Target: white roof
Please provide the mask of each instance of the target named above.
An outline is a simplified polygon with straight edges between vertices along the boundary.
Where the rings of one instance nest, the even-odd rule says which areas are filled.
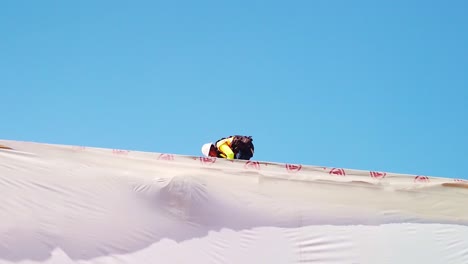
[[[168,154],[0,140],[0,144],[11,149],[0,148],[0,263],[264,263],[393,263],[437,263],[468,264],[468,184],[461,180],[384,172],[375,172],[294,164],[269,163],[258,161],[236,161]]]

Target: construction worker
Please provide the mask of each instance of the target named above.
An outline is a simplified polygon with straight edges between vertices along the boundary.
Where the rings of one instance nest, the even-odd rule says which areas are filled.
[[[235,159],[248,160],[253,157],[254,153],[254,146],[252,142],[253,140],[251,136],[234,135],[228,137],[222,138],[213,143],[214,142],[207,143],[203,145],[201,150],[204,156],[208,157],[212,157],[223,158],[231,160]]]

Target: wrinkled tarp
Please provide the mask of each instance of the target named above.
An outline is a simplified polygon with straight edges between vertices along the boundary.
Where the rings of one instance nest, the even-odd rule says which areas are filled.
[[[0,140],[0,145],[13,149],[0,148],[0,263],[363,263],[425,263],[468,264],[468,228],[467,183],[463,180],[324,167],[254,161],[239,161],[168,154]]]

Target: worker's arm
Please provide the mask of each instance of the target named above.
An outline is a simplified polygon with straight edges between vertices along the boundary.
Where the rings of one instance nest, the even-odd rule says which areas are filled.
[[[230,147],[226,144],[222,144],[219,148],[219,150],[225,154],[226,155],[226,159],[230,159],[230,160],[234,159],[234,153]]]

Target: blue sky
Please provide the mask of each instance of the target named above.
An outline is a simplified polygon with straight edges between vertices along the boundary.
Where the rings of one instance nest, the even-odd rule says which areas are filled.
[[[200,155],[201,144],[232,134],[253,135],[256,148],[255,160],[283,162],[460,178],[468,178],[465,166],[468,160],[468,107],[465,100],[468,96],[468,22],[467,1],[154,1],[23,1],[3,1],[0,5],[0,97],[0,139],[19,140],[194,155]]]

